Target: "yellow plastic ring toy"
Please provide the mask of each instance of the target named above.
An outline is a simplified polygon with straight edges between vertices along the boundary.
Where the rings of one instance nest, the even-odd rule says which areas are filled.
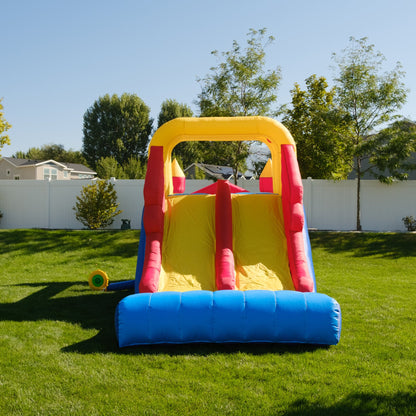
[[[89,279],[89,285],[91,289],[96,290],[105,290],[109,284],[109,280],[107,274],[103,271],[99,269],[97,269],[90,274]]]

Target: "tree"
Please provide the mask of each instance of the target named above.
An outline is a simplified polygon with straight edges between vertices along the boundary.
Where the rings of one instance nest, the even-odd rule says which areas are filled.
[[[250,151],[250,161],[251,165],[250,170],[256,178],[260,177],[267,162],[271,157],[271,153],[269,148],[263,143],[258,141],[251,142]]]
[[[260,178],[260,176],[262,173],[267,162],[267,160],[256,160],[252,162],[252,169],[251,169],[256,178]]]
[[[385,183],[391,183],[395,180],[406,180],[408,177],[408,172],[416,169],[416,123],[409,120],[404,119],[396,121],[376,134],[367,139],[366,144],[372,149],[371,156],[367,167],[362,168],[363,173],[368,172],[381,181]]]
[[[52,159],[58,162],[69,163],[78,163],[82,164],[87,165],[87,162],[80,151],[76,151],[71,149],[65,150],[64,146],[60,144],[47,144],[49,145],[44,145],[40,148],[34,147],[30,148],[27,152],[18,151],[12,156],[15,158],[29,159],[36,160],[48,160]]]
[[[103,157],[96,163],[96,171],[99,178],[104,179],[109,179],[113,177],[119,179],[124,179],[125,175],[123,169],[114,157]]]
[[[199,80],[202,89],[197,101],[201,116],[211,117],[218,116],[235,116],[268,115],[273,114],[272,105],[277,99],[277,90],[281,77],[279,68],[269,71],[265,71],[265,48],[275,39],[271,36],[265,39],[267,29],[256,30],[250,29],[248,36],[246,49],[242,49],[238,42],[234,41],[231,50],[221,54],[223,61],[216,66],[211,68],[211,72],[204,78]],[[225,164],[233,168],[235,184],[237,180],[237,172],[246,169],[246,160],[249,154],[249,144],[245,142],[214,143],[214,142],[209,145],[203,145],[206,149],[203,162],[210,163],[208,159],[216,159],[216,155],[221,155],[222,157],[217,164]],[[218,51],[212,51],[213,56],[219,57]]]
[[[83,164],[84,165],[89,166],[88,162],[86,160],[81,151],[70,149],[66,151],[65,152],[63,156],[63,160],[58,160],[62,162],[73,163]]]
[[[85,186],[81,189],[81,195],[76,197],[77,201],[75,206],[73,209],[77,220],[90,229],[98,229],[106,227],[110,225],[114,222],[114,217],[122,213],[122,210],[118,210],[117,195],[113,184],[104,180],[97,180],[94,184]]]
[[[345,138],[353,154],[354,162],[352,168],[356,174],[357,180],[357,202],[356,225],[357,230],[361,230],[360,203],[362,168],[363,161],[371,162],[377,151],[377,147],[372,139],[372,132],[379,126],[391,120],[406,101],[407,91],[402,81],[404,75],[399,62],[391,72],[381,73],[385,58],[381,53],[374,50],[374,45],[367,43],[367,38],[356,39],[351,36],[349,46],[343,50],[342,56],[332,55],[340,71],[335,79],[336,85],[336,100],[342,111],[348,115],[350,126]]]
[[[350,171],[350,164],[351,156],[349,147],[343,136],[347,130],[346,116],[337,108],[334,102],[335,88],[328,89],[326,78],[313,75],[305,79],[306,87],[306,92],[296,83],[292,92],[291,108],[285,111],[283,122],[293,136],[297,144],[297,156],[302,177],[310,177],[322,179],[345,179]]]
[[[160,112],[158,116],[158,128],[162,126],[165,123],[173,119],[181,117],[192,117],[193,113],[189,106],[185,104],[179,103],[175,100],[171,99],[167,99],[162,103]]]
[[[98,161],[96,171],[97,169],[97,175],[102,179],[109,179],[113,177],[119,179],[144,179],[146,172],[146,164],[142,162],[138,159],[134,157],[129,158],[127,162],[122,166],[118,163],[114,157],[105,157],[107,158],[102,158]]]
[[[18,151],[12,155],[12,158],[23,159],[27,159],[27,153],[26,153],[22,151]]]
[[[237,184],[239,172],[243,174],[247,169],[247,159],[250,154],[250,143],[240,141],[236,142],[212,142],[200,142],[203,147],[203,163],[224,166],[230,166],[233,170],[234,184]]]
[[[264,28],[259,30],[250,29],[248,34],[247,47],[243,51],[237,40],[233,42],[232,50],[222,53],[224,60],[215,67],[211,68],[211,73],[199,81],[202,85],[202,90],[198,97],[198,103],[202,116],[234,116],[267,115],[271,113],[271,106],[277,99],[277,90],[281,77],[279,68],[269,71],[264,71],[265,59],[265,47],[275,39],[271,36],[264,40],[267,30]],[[218,51],[212,51],[212,55],[219,57]]]
[[[146,155],[150,135],[152,131],[153,119],[150,118],[150,109],[137,95],[124,93],[120,98],[115,94],[110,97],[108,94],[100,98],[88,109],[84,115],[83,134],[83,154],[89,164],[95,168],[99,159],[103,157],[114,157],[120,165],[126,163],[131,156],[144,160]]]
[[[193,113],[189,106],[185,104],[179,103],[175,100],[170,99],[163,101],[158,118],[158,128],[162,126],[165,123],[173,119],[181,117],[192,117]],[[194,142],[182,142],[175,146],[172,152],[173,156],[180,160],[183,166],[187,167],[193,163],[199,161],[201,156],[201,144],[198,142]]]
[[[143,179],[145,178],[146,170],[146,164],[141,161],[141,160],[136,158],[132,156],[128,159],[127,163],[123,166],[124,177],[127,179]]]
[[[4,108],[2,104],[1,103],[2,99],[0,97],[0,150],[6,145],[10,145],[10,141],[9,136],[4,132],[7,132],[12,126],[8,123],[4,117],[3,108]],[[0,156],[1,156],[1,152],[0,151]]]

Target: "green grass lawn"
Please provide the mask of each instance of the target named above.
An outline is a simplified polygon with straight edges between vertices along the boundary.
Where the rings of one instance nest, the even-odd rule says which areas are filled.
[[[92,292],[87,283],[89,273],[98,267],[105,270],[113,282],[134,277],[139,231],[113,232],[22,230],[1,230],[0,235],[0,415],[262,415],[416,415],[416,234],[334,233],[311,232],[311,237],[318,290],[335,298],[341,305],[343,318],[341,340],[337,346],[327,347],[270,344],[252,345],[200,345],[152,346],[118,349],[113,324],[115,306],[127,292]]]

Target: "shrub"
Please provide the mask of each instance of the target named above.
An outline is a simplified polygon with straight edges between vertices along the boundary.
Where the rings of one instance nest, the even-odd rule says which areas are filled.
[[[414,216],[405,216],[407,217],[403,217],[402,220],[404,223],[404,224],[408,231],[416,231],[416,220],[412,217]]]
[[[103,228],[112,224],[115,216],[119,215],[123,210],[118,210],[117,195],[113,184],[104,180],[97,180],[94,184],[85,186],[82,188],[80,196],[77,196],[77,201],[75,207],[74,207],[76,219],[86,226],[90,229],[98,229]]]

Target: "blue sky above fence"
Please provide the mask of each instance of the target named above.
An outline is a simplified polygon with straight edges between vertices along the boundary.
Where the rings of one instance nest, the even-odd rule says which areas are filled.
[[[69,2],[61,0],[3,0],[1,5],[2,15],[2,47],[0,71],[0,96],[3,100],[6,119],[14,126],[9,133],[13,145],[3,148],[3,156],[10,156],[18,150],[26,151],[30,147],[53,143],[77,150],[82,147],[82,122],[84,112],[99,97],[105,94],[136,93],[151,109],[152,117],[156,119],[162,102],[169,98],[188,104],[197,113],[194,101],[201,89],[196,79],[207,74],[217,60],[209,53],[213,50],[226,51],[231,49],[233,39],[244,45],[249,28],[266,28],[277,40],[266,49],[268,69],[280,65],[283,78],[279,89],[278,104],[288,103],[294,82],[302,83],[311,73],[333,78],[331,53],[339,53],[347,46],[350,35],[358,38],[366,36],[387,58],[386,69],[392,69],[397,61],[401,62],[406,73],[405,83],[411,90],[407,104],[400,113],[416,120],[416,55],[414,51],[416,4],[413,0],[380,1],[296,0],[228,0],[204,2],[185,0],[121,0],[117,2],[106,0],[76,0]]]

